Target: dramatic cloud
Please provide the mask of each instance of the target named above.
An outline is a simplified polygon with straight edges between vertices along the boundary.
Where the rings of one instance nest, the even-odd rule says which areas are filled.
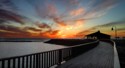
[[[8,21],[6,20],[14,21],[18,23],[23,24],[25,23],[25,19],[23,18],[26,18],[22,16],[17,14],[10,11],[5,10],[1,9],[0,10],[0,18],[1,20],[5,20]]]
[[[24,30],[31,30],[29,31],[39,32],[43,30],[32,27],[25,27]]]
[[[51,38],[58,37],[64,38],[69,37],[79,37],[91,32],[99,27],[104,26],[104,27],[107,26],[114,25],[114,23],[106,24],[97,26],[92,28],[85,31],[82,30],[85,22],[87,21],[85,20],[89,20],[93,19],[98,18],[107,14],[118,2],[118,0],[36,0],[25,0],[18,2],[18,1],[16,2],[20,4],[19,5],[15,2],[12,0],[13,1],[7,0],[1,0],[0,3],[0,23],[8,23],[8,21],[14,22],[15,23],[19,23],[17,27],[11,26],[8,26],[4,24],[6,26],[0,26],[0,30],[3,31],[7,31],[14,32],[18,35],[22,33],[30,34],[33,36],[40,35],[42,36]],[[32,23],[28,23],[32,21],[27,18],[25,18],[29,16],[30,16],[29,18],[33,20]],[[19,28],[18,26],[20,25],[24,27]],[[27,15],[25,17],[19,14]],[[26,8],[22,5],[25,4],[26,6]],[[16,11],[18,10],[18,7],[20,11]],[[30,13],[29,9],[30,10],[32,11]],[[22,24],[26,24],[27,25],[22,25]],[[121,28],[118,30],[122,30]],[[25,9],[28,8],[29,10]],[[29,12],[29,14],[25,14],[28,13]],[[20,13],[21,12],[23,13]],[[36,22],[37,21],[39,22]],[[53,25],[50,25],[51,24]],[[31,26],[32,25],[34,26]]]
[[[110,35],[115,36],[114,31],[117,30],[117,33],[119,37],[120,37],[124,36],[123,32],[125,32],[125,28],[124,24],[125,26],[125,21],[120,21],[116,22],[113,22],[101,25],[98,25],[91,28],[86,31],[88,32],[84,31],[78,34],[86,34],[86,35],[92,32],[94,32],[98,30],[99,30],[105,33]],[[113,27],[114,30],[112,30]]]
[[[117,22],[111,22],[106,24],[94,26],[97,27],[109,27],[121,25],[125,25],[125,21],[121,21]]]
[[[54,22],[54,23],[64,26],[66,26],[68,22],[69,23],[71,21],[83,19],[81,20],[87,20],[100,17],[103,16],[118,3],[117,0],[51,0],[53,1],[49,0],[41,0],[43,1],[39,0],[37,1],[27,0],[27,2],[33,6],[34,6],[34,8],[36,12],[36,14],[42,18],[43,19],[53,20]],[[73,25],[77,23],[73,23],[71,24]]]
[[[59,25],[60,26],[66,26],[66,23],[59,18],[53,18],[53,21]]]
[[[93,28],[90,28],[86,30],[79,32],[77,35],[82,37],[93,32],[96,32],[94,31],[98,29],[95,27],[91,27]]]
[[[44,23],[42,23],[36,22],[35,25],[40,28],[42,29],[45,28],[51,29],[52,28],[48,25]]]
[[[14,26],[6,25],[0,25],[0,35],[1,37],[5,37],[9,38],[7,37],[14,38],[27,38],[38,37],[42,37],[40,36],[39,35],[39,34],[41,30],[42,29],[38,29],[33,27],[26,27],[22,28]]]
[[[125,27],[123,28],[119,28],[116,30],[121,31],[125,31]]]
[[[0,24],[2,24],[8,21],[5,21],[7,20],[2,19],[0,19]]]
[[[27,34],[28,32],[24,30],[21,29],[21,28],[13,26],[5,25],[0,25],[0,30],[9,31],[9,32],[18,33],[22,33],[20,34],[25,33]]]

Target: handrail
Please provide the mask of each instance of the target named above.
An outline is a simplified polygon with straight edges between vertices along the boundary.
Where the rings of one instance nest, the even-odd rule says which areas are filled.
[[[43,52],[37,53],[25,55],[12,57],[4,58],[0,59],[0,66],[1,66],[0,68],[11,68],[12,65],[12,68],[47,68],[51,66],[56,64],[60,64],[62,61],[66,61],[72,58],[81,54],[86,51],[87,51],[87,47],[89,49],[91,49],[95,47],[94,45],[96,45],[100,42],[98,41],[93,41],[95,42],[85,43],[87,44],[82,44],[74,46],[70,46],[66,48],[59,49]],[[90,45],[88,46],[83,46],[85,45]],[[5,66],[6,64],[7,66],[7,67]]]

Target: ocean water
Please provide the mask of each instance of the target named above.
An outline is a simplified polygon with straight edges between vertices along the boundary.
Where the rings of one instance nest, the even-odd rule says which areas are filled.
[[[3,58],[11,57],[16,56],[26,55],[29,54],[43,52],[57,49],[66,48],[66,46],[51,44],[49,44],[41,42],[0,42],[0,59]]]

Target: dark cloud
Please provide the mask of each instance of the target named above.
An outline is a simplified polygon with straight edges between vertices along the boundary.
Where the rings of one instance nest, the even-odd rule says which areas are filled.
[[[14,38],[18,38],[19,37],[19,38],[32,38],[35,37],[36,38],[38,37],[39,38],[39,37],[42,37],[42,35],[41,34],[45,34],[47,31],[44,32],[43,33],[41,31],[45,28],[42,29],[39,29],[34,27],[29,27],[28,25],[27,27],[21,28],[15,26],[10,26],[10,25],[0,25],[0,37],[11,37],[12,38],[14,37]],[[29,29],[30,31],[34,31],[33,33],[32,32],[29,32]],[[48,30],[52,32],[51,30]],[[38,34],[41,33],[40,35]],[[34,32],[36,32],[35,34]],[[40,32],[38,33],[38,32]],[[36,34],[37,33],[37,34]]]
[[[4,25],[0,25],[0,37],[4,37],[9,38],[9,37],[14,38],[21,38],[32,37],[31,34],[31,33],[24,29],[14,26]]]
[[[121,32],[124,33],[125,33],[125,31]]]
[[[121,21],[117,22],[113,22],[101,25],[95,26],[96,27],[109,27],[116,26],[117,24],[117,26],[121,24],[125,25],[125,21]]]
[[[25,21],[23,19],[24,17],[10,11],[5,10],[1,9],[0,10],[0,19],[7,20],[14,21],[21,24],[24,24]]]
[[[66,23],[63,21],[59,19],[61,18],[53,18],[53,21],[58,24],[64,26],[66,26]]]
[[[0,37],[7,38],[27,38],[32,37],[28,34],[22,33],[18,33],[6,32],[0,32]]]
[[[40,28],[46,28],[51,29],[51,27],[45,23],[41,23],[37,22],[34,24]]]
[[[80,32],[76,35],[83,36],[84,36],[93,32],[98,29],[95,27],[91,27],[93,28],[90,28],[86,30]]]
[[[119,28],[116,30],[121,31],[125,31],[125,27],[123,28]]]
[[[34,27],[25,27],[24,30],[29,30],[39,32],[43,30],[39,29],[38,29]]]
[[[13,26],[13,25],[0,24],[0,35],[1,37],[22,37],[23,38],[23,37],[41,37],[41,35],[39,35],[40,32],[41,34],[46,34],[47,31],[48,33],[53,34],[53,33],[56,33],[54,31],[51,31],[51,29],[50,26],[48,26],[47,24],[44,24],[44,23],[37,23],[37,24],[35,23],[37,25],[37,28],[36,27],[32,27],[33,26],[17,27],[17,26]],[[45,29],[47,28],[48,30],[44,30]],[[29,31],[33,31],[33,33]],[[43,32],[43,30],[45,31]],[[34,33],[35,31],[36,33]],[[38,28],[39,27],[39,28]],[[37,34],[36,34],[37,33]]]
[[[25,34],[23,33],[28,34],[30,33],[26,31],[21,29],[21,28],[13,26],[5,25],[0,25],[0,30],[9,31],[9,32],[18,33]]]
[[[0,19],[0,24],[2,24],[8,21],[5,21],[7,20],[2,19]]]

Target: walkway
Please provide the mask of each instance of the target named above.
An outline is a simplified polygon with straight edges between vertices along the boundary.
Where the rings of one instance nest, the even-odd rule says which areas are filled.
[[[100,42],[100,44],[95,48],[77,57],[68,61],[65,63],[57,67],[58,68],[114,68],[114,53],[112,45],[108,43],[104,42]]]

